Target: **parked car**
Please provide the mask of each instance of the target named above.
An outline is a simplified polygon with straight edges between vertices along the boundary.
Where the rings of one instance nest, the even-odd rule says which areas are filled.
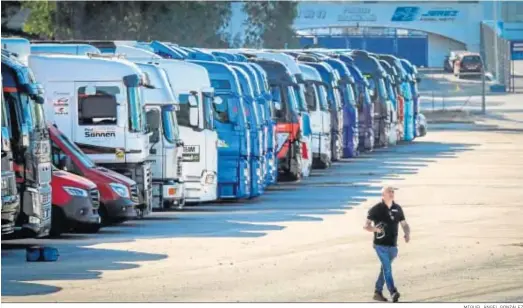
[[[476,53],[468,53],[466,54],[461,54],[455,62],[454,67],[454,75],[460,78],[465,74],[468,75],[481,75],[482,69],[482,60],[480,55]]]

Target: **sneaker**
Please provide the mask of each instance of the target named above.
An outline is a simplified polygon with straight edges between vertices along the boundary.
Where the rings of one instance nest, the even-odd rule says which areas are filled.
[[[392,298],[393,302],[398,302],[398,301],[400,297],[400,293],[397,291],[396,291],[392,294]]]
[[[388,299],[383,296],[382,292],[375,292],[373,298],[374,300],[384,302],[388,302]]]

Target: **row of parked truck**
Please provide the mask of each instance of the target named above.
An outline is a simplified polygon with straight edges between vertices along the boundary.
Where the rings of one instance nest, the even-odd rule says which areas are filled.
[[[2,233],[36,237],[55,236],[67,231],[96,232],[101,226],[147,215],[154,210],[182,209],[185,204],[254,198],[263,194],[267,187],[281,181],[296,181],[308,176],[313,168],[328,168],[333,162],[402,141],[411,141],[427,132],[419,106],[418,71],[409,61],[390,55],[373,54],[360,50],[259,50],[239,49],[215,50],[183,47],[166,42],[108,41],[30,41],[20,38],[2,38]]]

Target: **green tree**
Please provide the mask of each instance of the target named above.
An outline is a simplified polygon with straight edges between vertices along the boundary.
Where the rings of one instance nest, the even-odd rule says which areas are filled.
[[[282,48],[286,47],[293,48],[298,46],[298,41],[295,36],[295,32],[292,27],[293,22],[297,15],[297,2],[281,1],[249,1],[244,3],[243,10],[248,15],[248,20],[244,22],[245,28],[245,45],[252,48]]]
[[[186,1],[182,2],[144,1],[58,1],[40,1],[36,2],[23,2],[23,6],[32,9],[29,19],[24,28],[28,32],[58,39],[105,40],[154,40],[169,41],[183,45],[206,47],[228,47],[228,41],[224,30],[227,26],[230,18],[231,12],[230,2]]]

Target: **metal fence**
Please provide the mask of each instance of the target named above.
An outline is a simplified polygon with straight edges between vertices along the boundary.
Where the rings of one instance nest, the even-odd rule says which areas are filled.
[[[493,75],[494,79],[496,79],[498,83],[504,86],[507,91],[512,88],[511,67],[510,42],[504,39],[496,33],[496,31],[492,26],[485,23],[481,23],[480,36],[480,52],[485,64],[485,70]]]

